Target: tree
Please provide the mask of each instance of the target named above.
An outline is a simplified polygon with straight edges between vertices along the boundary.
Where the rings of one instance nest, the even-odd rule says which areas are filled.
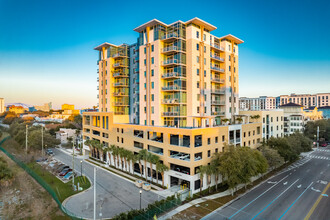
[[[169,170],[169,166],[168,168],[167,166],[163,164],[159,164],[159,172],[161,173],[162,179],[162,185],[164,188],[164,173]]]
[[[210,165],[212,166],[213,174],[215,175],[216,187],[216,191],[218,191],[218,181],[220,172],[219,168],[220,164],[220,160],[219,159],[221,155],[221,154],[217,152],[218,153],[214,153],[214,156],[213,154],[212,159]]]
[[[229,119],[225,118],[220,121],[224,124],[225,124],[231,120]]]
[[[206,165],[206,168],[205,173],[207,176],[207,180],[208,192],[210,193],[211,176],[214,172],[214,170],[212,166],[210,165]]]
[[[278,167],[285,162],[284,161],[284,160],[277,151],[278,150],[273,149],[268,146],[264,146],[260,148],[260,150],[264,157],[265,157],[270,168],[273,169]]]
[[[240,123],[242,123],[243,119],[240,117],[236,118],[236,120]]]
[[[152,164],[157,164],[158,163],[160,159],[159,156],[149,153],[151,154],[149,161],[150,163],[151,173],[152,183],[153,181],[153,173]]]
[[[116,146],[114,145],[110,145],[109,155],[110,165],[112,164],[111,161],[112,161],[111,156],[113,155],[114,157],[114,153]],[[115,157],[114,160],[114,166],[116,166],[115,163]]]
[[[207,167],[202,165],[197,169],[197,173],[201,174],[200,175],[200,196],[203,194],[201,194],[202,192],[203,182],[204,174],[206,174]]]
[[[127,153],[126,157],[127,156],[128,163],[129,173],[131,173],[131,162],[133,165],[133,167],[136,161],[134,155],[134,153],[133,152],[128,150]]]
[[[119,165],[119,157],[118,159],[119,155],[119,148],[113,145],[115,147],[112,149],[112,153],[115,159],[115,167],[117,168]]]
[[[293,149],[291,144],[290,146],[288,141],[285,137],[277,138],[271,137],[270,139],[269,137],[267,144],[272,148],[277,150],[280,155],[280,156],[284,158],[285,162],[289,161],[293,161],[297,159],[299,154]]]
[[[147,182],[147,167],[148,151],[145,149],[143,149],[139,151],[140,158],[143,160],[144,160],[144,166],[145,164],[144,168],[145,172],[145,178]]]
[[[324,138],[325,141],[329,141],[330,139],[330,119],[324,119],[322,120],[312,121],[308,121],[306,125],[305,124],[304,135],[307,137],[312,140],[316,141],[317,129],[318,126],[319,128],[319,138],[322,139]]]

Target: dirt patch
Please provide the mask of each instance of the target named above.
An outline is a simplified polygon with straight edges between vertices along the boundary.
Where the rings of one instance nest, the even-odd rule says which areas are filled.
[[[9,158],[2,152],[0,152],[0,156],[6,160],[9,166],[12,170],[14,174],[14,179],[11,185],[0,189],[0,219],[69,219],[62,212],[59,208],[57,204],[43,187],[42,187],[30,176],[24,170],[19,167]]]

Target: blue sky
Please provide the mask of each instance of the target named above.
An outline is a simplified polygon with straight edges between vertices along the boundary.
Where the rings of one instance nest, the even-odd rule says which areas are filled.
[[[91,107],[97,103],[96,61],[98,53],[92,49],[105,41],[116,44],[135,42],[138,34],[132,29],[154,18],[169,23],[179,20],[186,21],[194,17],[198,17],[218,27],[213,33],[217,36],[232,34],[246,41],[240,45],[240,96],[276,95],[294,93],[307,93],[330,92],[330,23],[330,1],[291,1],[287,0],[211,1],[81,1],[71,0],[24,1],[0,0],[0,97],[4,97],[7,102],[23,102],[29,104],[40,104],[51,101],[56,108],[63,103],[72,103],[79,107]]]

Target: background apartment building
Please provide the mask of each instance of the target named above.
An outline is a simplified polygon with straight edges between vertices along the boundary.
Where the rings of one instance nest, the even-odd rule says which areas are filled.
[[[4,112],[5,112],[6,108],[5,110],[4,99],[5,98],[0,98],[0,114]]]
[[[304,128],[305,120],[305,118],[303,110],[303,106],[293,103],[290,103],[282,105],[278,108],[283,109],[284,115],[284,135],[289,135],[294,133],[295,132],[303,132]]]
[[[197,172],[199,166],[209,164],[213,153],[222,151],[226,143],[256,147],[261,140],[261,123],[234,124],[234,116],[239,113],[238,92],[238,46],[243,41],[231,35],[216,37],[210,33],[217,28],[199,18],[195,18],[186,22],[178,21],[168,25],[155,19],[148,22],[134,29],[139,34],[138,41],[132,45],[123,44],[118,46],[108,43],[103,43],[95,48],[99,53],[98,68],[99,112],[83,112],[83,133],[84,139],[95,139],[100,141],[105,147],[113,145],[131,150],[136,154],[143,148],[159,156],[162,162],[171,169],[164,176],[165,185],[171,186],[180,184],[184,182],[192,191],[198,191],[200,184]],[[227,118],[232,121],[232,125],[222,125],[223,118]],[[155,167],[147,165],[149,170],[147,175],[153,175]],[[139,175],[138,164],[134,164],[131,169]],[[103,159],[109,163],[106,154]],[[85,152],[89,153],[90,148],[85,148]],[[243,136],[244,132],[251,134]]]
[[[276,109],[277,107],[277,99],[278,98],[274,97],[261,96],[257,98],[253,98],[241,97],[239,100],[240,110],[245,111],[249,110],[254,111],[259,111]]]

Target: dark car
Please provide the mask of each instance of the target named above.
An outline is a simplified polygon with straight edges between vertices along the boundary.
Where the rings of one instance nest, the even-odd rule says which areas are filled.
[[[64,169],[60,174],[59,176],[65,176],[68,172],[72,171],[72,169]]]
[[[324,143],[320,146],[323,147],[327,147],[327,143]]]
[[[47,149],[46,154],[52,156],[50,155],[54,155],[54,153],[52,149]]]
[[[69,166],[67,166],[63,164],[64,165],[62,165],[55,171],[58,173],[62,172],[64,169],[69,169]]]

